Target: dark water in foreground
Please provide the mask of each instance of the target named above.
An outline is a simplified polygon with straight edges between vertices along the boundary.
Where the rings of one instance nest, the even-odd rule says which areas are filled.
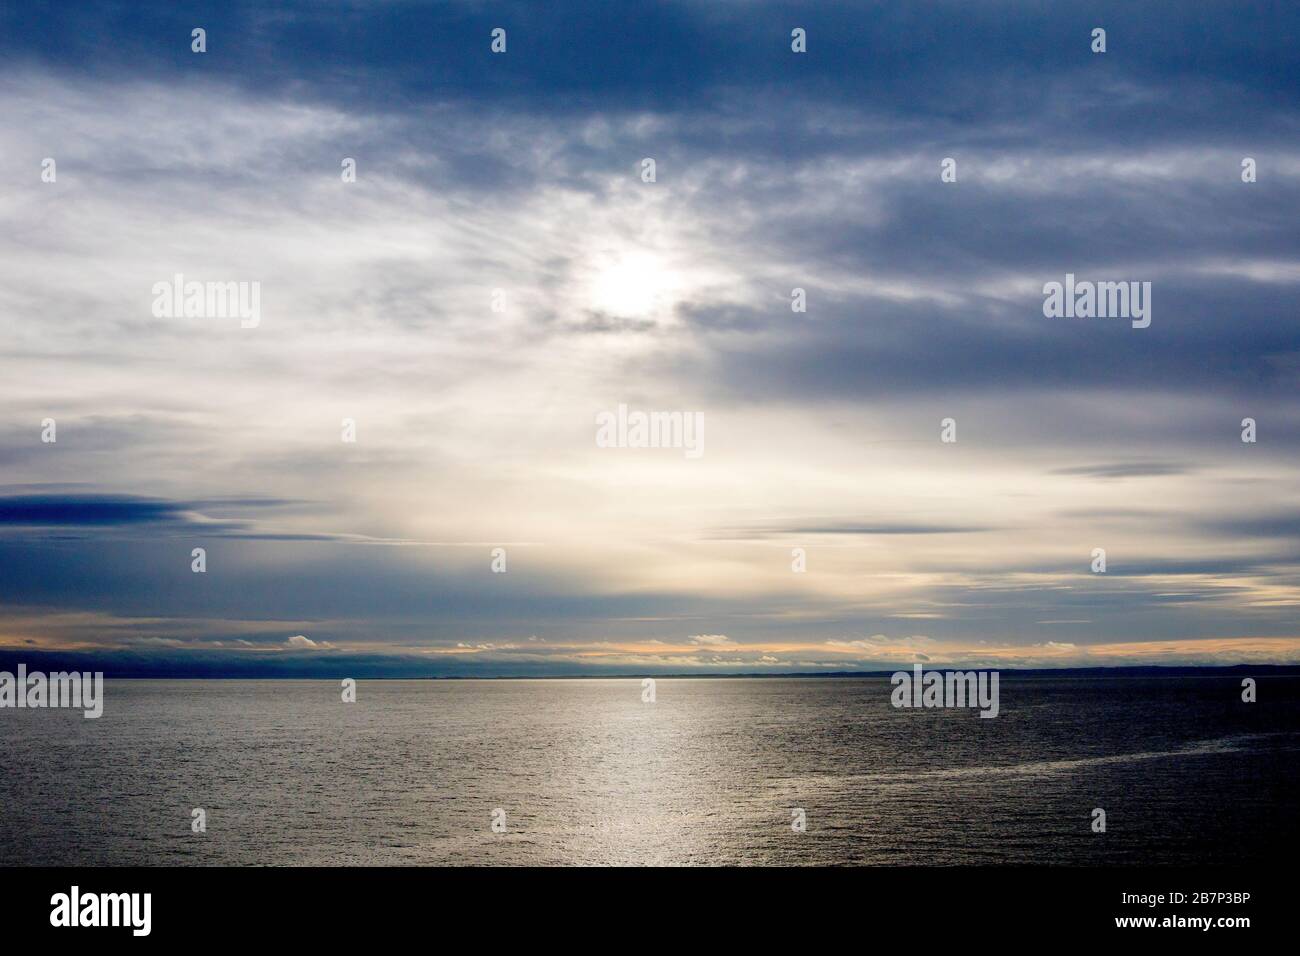
[[[99,721],[68,711],[0,711],[0,864],[695,864],[1232,863],[1279,859],[1300,849],[1300,677],[1260,677],[1258,703],[1240,703],[1240,677],[1040,678],[1002,674],[1000,717],[982,720],[973,711],[892,709],[887,679],[659,679],[655,704],[642,703],[639,681],[361,681],[356,704],[342,704],[338,683],[270,681],[109,681]],[[191,808],[207,811],[207,833],[190,833]],[[1107,833],[1090,831],[1094,807],[1107,811]],[[807,832],[791,831],[792,807],[806,810]],[[490,829],[495,808],[505,810],[506,833]]]

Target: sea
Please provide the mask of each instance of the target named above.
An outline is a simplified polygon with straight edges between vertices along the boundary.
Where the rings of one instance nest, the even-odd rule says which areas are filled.
[[[1260,676],[1254,703],[1242,701],[1241,676],[1048,676],[1002,673],[997,717],[969,708],[895,708],[888,677],[656,679],[651,696],[640,679],[508,680],[360,680],[350,703],[337,680],[108,680],[99,720],[73,710],[0,710],[0,865],[717,865],[912,866],[988,864],[1123,865],[1253,864],[1294,859],[1300,838],[1300,676]]]

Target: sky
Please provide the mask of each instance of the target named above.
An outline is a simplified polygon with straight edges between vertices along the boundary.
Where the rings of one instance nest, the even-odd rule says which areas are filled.
[[[1295,4],[629,2],[614,4],[436,3],[8,4],[0,19],[0,662],[95,664],[112,673],[480,676],[627,673],[816,673],[912,666],[1046,667],[1300,662],[1300,81]],[[1044,315],[1044,285],[1077,280],[1150,283],[1150,321]],[[259,317],[157,315],[155,286],[184,280],[259,284]],[[702,421],[698,449],[600,446],[597,419],[622,407]]]

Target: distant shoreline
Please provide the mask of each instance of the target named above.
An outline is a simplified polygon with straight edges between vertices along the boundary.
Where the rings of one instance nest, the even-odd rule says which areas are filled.
[[[858,679],[887,679],[899,669],[909,669],[911,665],[901,664],[897,668],[866,671],[759,673],[715,673],[711,674],[645,671],[641,672],[475,675],[431,675],[361,674],[343,664],[335,672],[306,674],[228,673],[105,673],[105,680],[216,681],[328,681],[350,676],[360,681],[522,681],[639,680],[649,677],[659,680]],[[1077,679],[1223,677],[1242,675],[1278,676],[1300,676],[1300,665],[1282,664],[1236,665],[1153,665],[1075,668],[992,668],[1010,678],[1049,679],[1072,678]],[[926,671],[958,671],[984,669],[966,665],[927,666]],[[68,666],[66,670],[85,669]]]

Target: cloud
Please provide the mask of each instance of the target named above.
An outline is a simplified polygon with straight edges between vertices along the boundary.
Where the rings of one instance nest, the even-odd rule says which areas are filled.
[[[734,641],[725,635],[715,634],[707,634],[705,635],[697,635],[689,638],[689,643],[695,645],[706,647],[732,647],[736,646]]]
[[[316,641],[309,638],[304,635],[299,634],[291,636],[285,640],[284,644],[290,648],[299,649],[334,649],[334,645],[326,641]]]
[[[1104,479],[1117,479],[1137,477],[1153,477],[1188,474],[1196,469],[1188,465],[1174,462],[1119,462],[1106,464],[1076,466],[1053,469],[1051,473],[1057,475],[1086,477]]]
[[[38,527],[65,526],[123,525],[184,520],[184,508],[176,503],[131,496],[97,495],[25,495],[21,496],[0,497],[0,525],[34,526]]]
[[[719,529],[710,533],[710,537],[718,539],[756,539],[789,536],[843,535],[848,536],[931,535],[976,533],[996,530],[987,526],[936,523],[880,522],[805,522],[795,521],[781,526]]]

